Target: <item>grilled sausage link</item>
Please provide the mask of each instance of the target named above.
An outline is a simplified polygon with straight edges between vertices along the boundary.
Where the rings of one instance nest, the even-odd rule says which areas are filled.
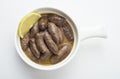
[[[58,28],[58,33],[59,39],[59,43],[62,43],[64,38],[63,39],[63,34],[60,28]]]
[[[72,40],[74,40],[74,38],[72,30],[70,26],[67,21],[64,21],[62,28],[63,28],[64,33],[67,38],[67,39],[71,41]]]
[[[47,59],[49,59],[52,54],[49,50],[44,42],[43,35],[44,37],[44,33],[42,31],[41,33],[37,33],[35,39],[36,37],[36,44],[39,50],[39,52],[40,50],[42,54],[41,58],[42,60]]]
[[[48,21],[47,16],[43,16],[43,18],[42,16],[38,22],[40,30],[44,30],[48,27],[47,26]]]
[[[57,15],[53,14],[55,15],[49,14],[49,21],[55,23],[57,26],[61,27],[63,22],[64,22],[65,18],[61,16]]]
[[[37,58],[34,56],[29,47],[28,47],[25,52],[26,52],[27,55],[31,60],[36,61],[37,61]]]
[[[30,48],[33,54],[36,58],[40,58],[40,53],[36,46],[35,41],[35,39],[33,37],[30,41]]]
[[[34,24],[30,30],[30,36],[31,38],[35,36],[35,34],[39,32],[38,22]]]
[[[45,42],[47,45],[50,51],[55,54],[58,54],[58,48],[54,41],[53,41],[51,37],[48,33],[49,32],[45,32],[44,38]]]
[[[61,49],[59,50],[58,55],[56,55],[52,56],[50,61],[51,61],[52,64],[55,64],[59,62],[65,58],[69,53],[71,49],[71,48],[70,44],[66,43],[64,44],[63,44]]]
[[[52,39],[53,39],[55,43],[59,44],[59,38],[58,29],[56,25],[54,23],[50,22],[49,24],[48,22],[48,31],[52,37]]]
[[[24,51],[28,48],[29,40],[30,39],[29,36],[31,34],[27,33],[21,40],[21,46]]]

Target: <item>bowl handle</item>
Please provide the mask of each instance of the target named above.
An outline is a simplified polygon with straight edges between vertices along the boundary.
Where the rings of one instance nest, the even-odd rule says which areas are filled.
[[[91,27],[87,28],[89,27],[80,28],[80,35],[79,33],[80,39],[81,41],[91,38],[97,38],[95,37],[103,38],[107,38],[106,29],[105,30],[104,26],[98,26],[96,27]]]

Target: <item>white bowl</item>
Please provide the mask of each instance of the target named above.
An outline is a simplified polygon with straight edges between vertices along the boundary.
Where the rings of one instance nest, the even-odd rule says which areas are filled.
[[[78,50],[80,43],[80,41],[86,39],[86,38],[97,37],[103,37],[105,38],[106,36],[104,32],[103,27],[101,28],[102,27],[98,28],[92,28],[92,29],[85,28],[85,30],[87,29],[87,31],[82,31],[81,31],[79,36],[79,31],[77,27],[76,26],[75,22],[71,21],[73,20],[63,12],[59,10],[51,8],[39,8],[41,9],[36,9],[36,10],[41,12],[42,13],[53,13],[58,14],[65,17],[68,21],[70,24],[73,31],[74,37],[74,43],[71,51],[67,57],[65,59],[58,63],[53,65],[48,65],[48,66],[46,65],[38,64],[29,59],[25,54],[21,47],[20,41],[20,37],[19,37],[17,32],[18,28],[16,29],[15,40],[15,46],[19,55],[23,60],[23,61],[29,65],[30,66],[37,69],[42,70],[52,70],[57,69],[63,66],[69,62],[74,57]]]

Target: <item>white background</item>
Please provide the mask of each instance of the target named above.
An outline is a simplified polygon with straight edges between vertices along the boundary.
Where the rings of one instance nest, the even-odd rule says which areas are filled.
[[[73,0],[0,0],[0,79],[120,79],[120,0],[81,0],[77,1]],[[73,17],[75,22],[79,23],[79,28],[89,26],[89,27],[99,25],[105,25],[107,29],[107,31],[108,39],[101,39],[97,38],[88,40],[82,42],[78,52],[71,62],[67,64],[67,65],[57,70],[51,71],[43,71],[37,70],[29,66],[25,63],[23,61],[18,55],[14,45],[14,34],[18,24],[23,15],[34,9],[40,8],[41,7],[50,7],[57,8],[65,12]]]

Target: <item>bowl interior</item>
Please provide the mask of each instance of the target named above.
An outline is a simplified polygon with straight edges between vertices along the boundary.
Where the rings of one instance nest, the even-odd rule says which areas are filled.
[[[20,56],[26,63],[34,68],[42,70],[51,70],[56,69],[61,67],[70,61],[73,57],[77,51],[79,38],[78,36],[78,32],[77,28],[75,24],[70,17],[63,12],[59,10],[51,8],[41,8],[39,9],[34,10],[37,11],[41,11],[39,12],[43,14],[46,13],[52,13],[60,15],[66,18],[66,19],[69,23],[70,24],[73,31],[74,37],[74,43],[71,51],[67,57],[65,59],[58,63],[53,65],[44,65],[38,64],[29,59],[25,54],[21,47],[20,40],[20,38],[17,33],[17,29],[16,32],[15,39],[15,43],[17,51]]]

